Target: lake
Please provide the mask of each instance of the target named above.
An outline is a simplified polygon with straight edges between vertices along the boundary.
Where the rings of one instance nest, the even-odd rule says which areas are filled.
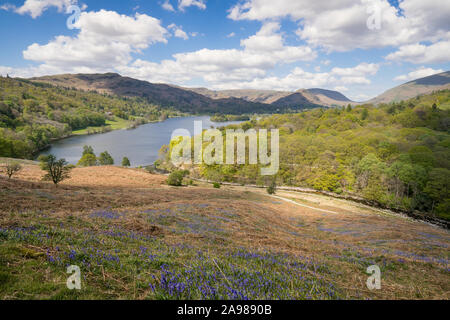
[[[75,136],[54,142],[50,148],[41,153],[43,155],[54,154],[58,159],[65,158],[70,164],[77,164],[82,155],[84,145],[92,146],[97,156],[102,152],[108,151],[114,159],[116,165],[120,165],[124,156],[128,157],[133,167],[149,165],[158,159],[158,153],[161,147],[169,144],[173,132],[177,129],[188,129],[193,136],[194,130],[194,121],[203,121],[203,128],[208,129],[212,127],[216,128],[231,124],[238,124],[242,121],[219,123],[215,123],[211,121],[209,116],[197,116],[195,117],[172,118],[163,122],[146,124],[132,130],[119,130],[101,134]]]

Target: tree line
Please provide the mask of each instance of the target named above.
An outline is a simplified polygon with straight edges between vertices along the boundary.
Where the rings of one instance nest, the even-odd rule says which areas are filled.
[[[109,153],[108,151],[102,152],[97,158],[92,147],[87,145],[83,147],[83,151],[81,159],[78,161],[77,165],[82,167],[101,166],[114,165],[115,161]],[[123,167],[130,167],[131,165],[130,161],[128,157],[124,157],[121,163]]]

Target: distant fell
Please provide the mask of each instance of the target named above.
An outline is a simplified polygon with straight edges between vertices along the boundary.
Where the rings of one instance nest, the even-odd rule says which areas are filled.
[[[204,88],[184,88],[206,96],[212,99],[237,98],[246,100],[246,101],[270,104],[280,107],[293,107],[301,105],[306,105],[310,104],[330,107],[337,106],[343,106],[353,102],[342,94],[340,92],[317,88],[311,89],[301,89],[296,92],[269,90],[258,90],[254,89],[242,90],[211,90]]]
[[[397,102],[410,99],[424,94],[429,94],[435,91],[447,89],[450,89],[450,70],[442,73],[414,80],[401,85],[396,87],[389,90],[377,97],[367,102],[375,104]]]

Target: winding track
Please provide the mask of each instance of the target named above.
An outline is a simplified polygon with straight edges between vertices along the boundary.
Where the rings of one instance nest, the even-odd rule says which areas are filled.
[[[318,211],[327,213],[336,214],[340,214],[337,212],[331,211],[323,209],[321,209],[305,205],[299,203],[295,201],[285,198],[277,196],[271,195],[271,197],[287,202],[295,205],[307,208]]]

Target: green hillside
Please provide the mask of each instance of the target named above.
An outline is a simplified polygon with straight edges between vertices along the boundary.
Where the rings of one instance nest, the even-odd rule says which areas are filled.
[[[136,97],[132,98],[120,97],[93,92],[57,87],[47,84],[33,83],[26,80],[6,78],[0,77],[0,156],[20,158],[31,158],[35,152],[47,146],[54,139],[61,138],[76,133],[89,133],[86,129],[91,127],[105,130],[123,127],[135,121],[143,122],[157,120],[164,115],[178,115],[179,113],[164,109],[149,103],[145,99]]]
[[[399,103],[387,104],[377,107],[366,105],[341,109],[318,109],[296,114],[270,116],[257,121],[246,122],[240,126],[245,130],[252,128],[280,128],[280,160],[281,168],[276,178],[278,185],[306,187],[343,194],[354,194],[376,202],[386,207],[410,211],[418,210],[449,219],[450,205],[450,133],[450,112],[447,107],[450,101],[450,89]],[[273,177],[261,177],[257,166],[204,165],[198,169],[200,176],[213,180],[246,183],[268,184]]]

